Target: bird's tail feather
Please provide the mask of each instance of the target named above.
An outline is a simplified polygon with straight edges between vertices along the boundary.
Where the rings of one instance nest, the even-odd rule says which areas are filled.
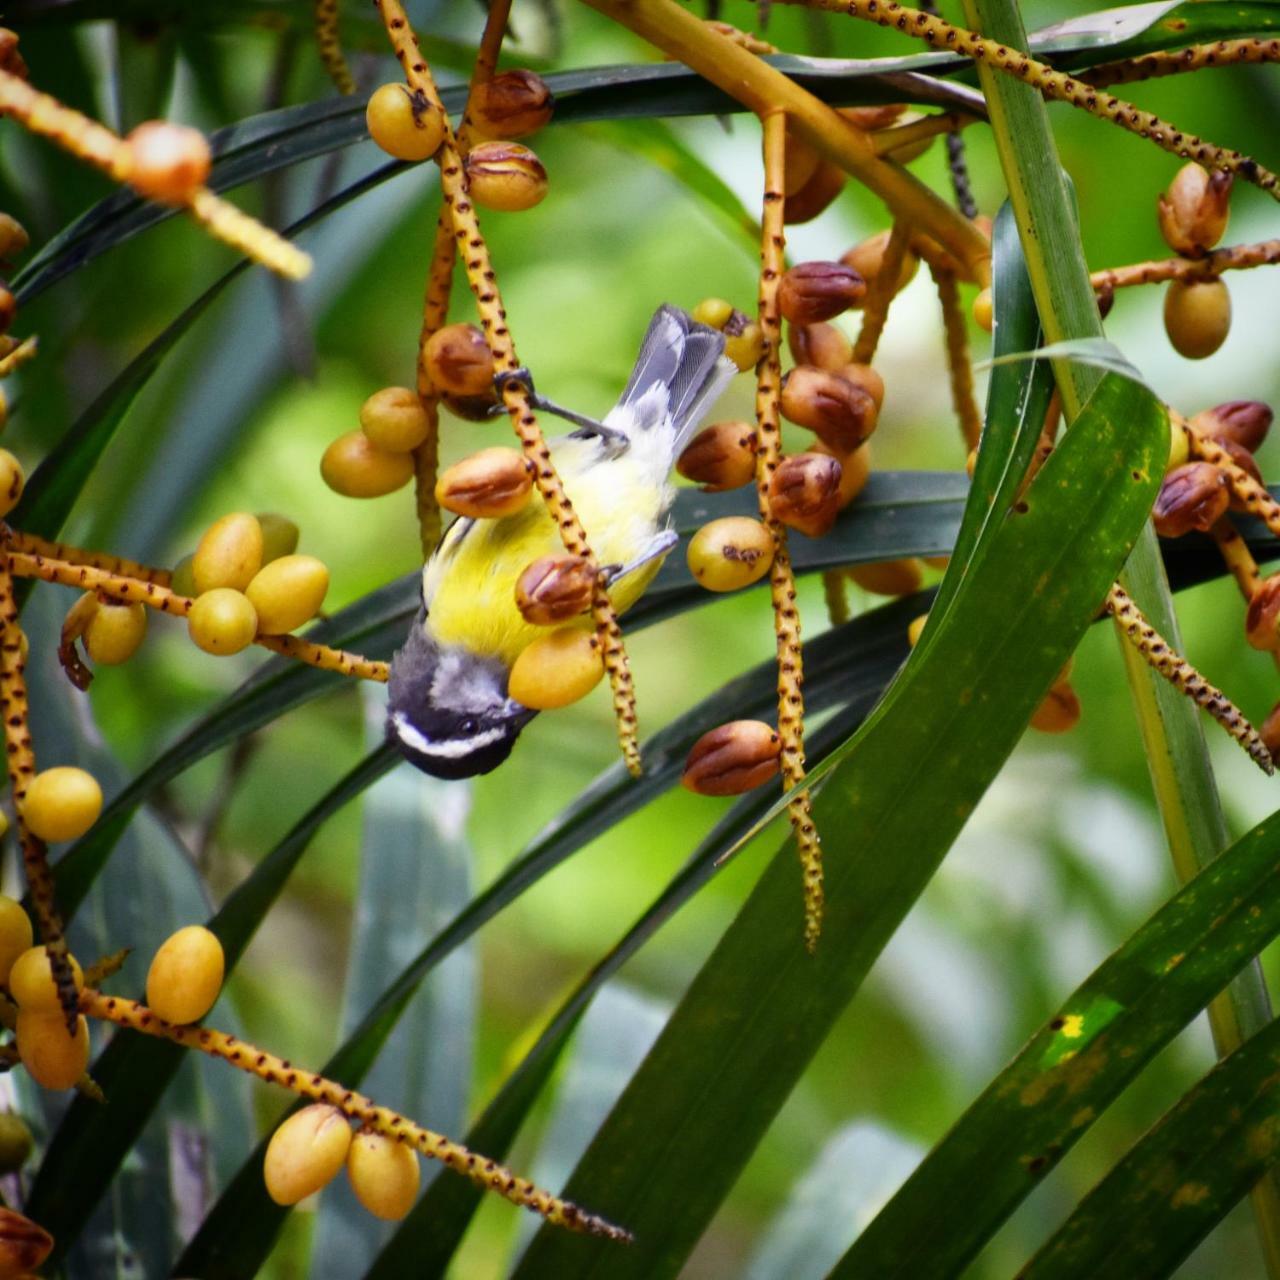
[[[618,403],[605,421],[626,431],[645,431],[669,420],[674,434],[672,456],[678,455],[687,440],[737,370],[723,355],[725,340],[723,334],[692,319],[681,309],[665,304],[657,309],[644,338],[633,371]]]

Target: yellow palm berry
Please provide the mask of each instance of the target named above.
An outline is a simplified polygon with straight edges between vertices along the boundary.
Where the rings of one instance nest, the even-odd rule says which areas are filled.
[[[605,672],[595,633],[579,627],[565,627],[536,638],[520,653],[512,667],[509,682],[509,694],[516,701],[534,710],[550,710],[568,705],[582,698],[594,688]]]
[[[146,1001],[151,1010],[164,1021],[177,1025],[187,1025],[198,1021],[206,1015],[216,1001],[222,985],[225,969],[224,952],[219,939],[206,927],[194,925],[181,928],[164,941],[153,958],[146,978]]]
[[[361,429],[374,445],[388,452],[405,454],[415,449],[425,441],[430,431],[430,422],[418,396],[413,390],[403,387],[387,387],[376,392],[365,401],[360,411]]]
[[[102,792],[97,780],[84,769],[70,766],[61,766],[43,770],[33,778],[21,803],[21,814],[31,832],[43,841],[56,842],[77,839],[87,831],[97,819],[102,807]]]
[[[21,1116],[11,1111],[0,1112],[0,1173],[12,1173],[20,1169],[30,1156],[34,1145],[31,1130]],[[0,1275],[5,1274],[6,1250],[12,1247],[12,1240],[6,1229],[7,1224],[4,1217],[0,1215]]]
[[[418,1155],[412,1147],[374,1131],[362,1131],[352,1139],[347,1158],[347,1170],[353,1190],[362,1205],[375,1217],[385,1220],[399,1220],[406,1215],[416,1199],[420,1177]]]
[[[694,320],[718,330],[723,329],[735,310],[731,302],[721,298],[712,297],[704,299],[693,308],[691,315]]]
[[[746,517],[725,517],[710,522],[699,529],[690,541],[687,554],[688,567],[699,584],[711,591],[720,592],[732,591],[755,583],[769,571],[774,555],[774,541],[771,533],[760,521]]]
[[[8,985],[11,996],[21,1009],[35,1013],[62,1014],[59,997],[47,948],[43,946],[31,946],[14,960],[8,976]],[[69,958],[75,987],[78,992],[83,987],[83,974],[80,966],[73,956]]]
[[[1231,319],[1231,303],[1226,284],[1220,279],[1205,281],[1171,281],[1166,294],[1163,313],[1166,330],[1171,343],[1180,354],[1189,359],[1204,359],[1218,350],[1227,337]]]
[[[21,904],[11,897],[0,895],[0,983],[8,983],[10,973],[16,960],[33,946],[34,936],[31,921]]]
[[[69,1034],[62,1013],[37,1012],[20,1009],[17,1016],[16,1033],[18,1051],[22,1062],[32,1077],[44,1088],[59,1090],[71,1088],[84,1074],[88,1064],[90,1048],[87,1021],[83,1016],[77,1017],[75,1035]]]
[[[439,112],[428,103],[425,98],[410,91],[406,85],[397,82],[383,85],[371,95],[366,108],[366,124],[372,140],[384,151],[398,159],[414,162],[428,160],[438,151],[444,137],[444,124]]]
[[[382,496],[400,489],[414,477],[414,461],[410,454],[388,452],[375,446],[365,433],[357,430],[338,437],[326,450],[321,461],[321,474],[329,488],[345,497],[370,498]]]
[[[0,518],[7,516],[17,505],[22,495],[25,482],[25,475],[22,467],[15,456],[7,450],[0,448]]]
[[[282,1205],[292,1205],[324,1187],[344,1165],[351,1140],[351,1129],[347,1119],[339,1109],[331,1105],[318,1103],[303,1108],[287,1118],[277,1129],[269,1142],[264,1161],[264,1179],[268,1193],[275,1202]]]
[[[240,512],[224,516],[211,525],[201,538],[193,556],[192,568],[197,595],[222,587],[242,592],[262,566],[264,543],[262,529],[256,517],[250,513]]]
[[[193,568],[194,554],[187,554],[180,559],[172,570],[170,580],[170,588],[175,594],[188,598],[194,598],[197,594]]]
[[[851,579],[866,591],[887,596],[905,596],[919,590],[923,580],[923,564],[917,557],[849,567],[848,573]]]
[[[258,513],[257,517],[263,536],[263,549],[262,560],[263,566],[296,551],[299,539],[299,529],[296,523],[286,517],[272,513]]]
[[[329,574],[326,566],[315,557],[295,554],[283,556],[262,568],[247,587],[246,595],[257,614],[259,632],[268,635],[284,634],[294,630],[315,616],[323,602],[329,583]]]
[[[142,644],[147,631],[147,609],[142,603],[126,604],[100,601],[84,633],[84,644],[90,658],[98,665],[118,665],[128,660]]]
[[[258,623],[256,612],[246,596],[242,592],[227,588],[217,588],[201,595],[196,599],[188,616],[188,630],[192,641],[205,652],[221,656],[237,653],[251,644],[257,633]]]
[[[994,315],[993,296],[991,288],[987,287],[981,290],[975,298],[972,307],[973,318],[978,327],[989,333],[993,332],[994,322]]]
[[[136,127],[125,140],[129,156],[125,178],[144,197],[163,203],[178,204],[186,202],[204,185],[211,167],[210,147],[203,134],[193,128],[159,120],[146,122]]]
[[[763,355],[765,343],[763,331],[755,322],[749,321],[736,332],[726,329],[725,356],[734,363],[741,372],[745,372],[755,367]]]
[[[908,636],[909,644],[914,648],[918,643],[921,635],[927,622],[928,613],[917,616],[908,624]]]

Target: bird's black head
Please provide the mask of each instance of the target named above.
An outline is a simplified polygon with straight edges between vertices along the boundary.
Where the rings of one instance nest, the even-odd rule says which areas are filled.
[[[507,697],[507,669],[496,659],[481,657],[458,647],[438,645],[426,632],[421,614],[402,648],[395,653],[390,666],[387,737],[414,766],[435,777],[452,780],[488,773],[504,761],[509,755],[521,730],[536,713]]]

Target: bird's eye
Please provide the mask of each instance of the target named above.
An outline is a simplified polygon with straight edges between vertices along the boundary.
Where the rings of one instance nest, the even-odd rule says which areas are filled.
[[[475,718],[469,717],[461,721],[459,728],[459,732],[466,737],[475,734],[479,727],[478,722]]]

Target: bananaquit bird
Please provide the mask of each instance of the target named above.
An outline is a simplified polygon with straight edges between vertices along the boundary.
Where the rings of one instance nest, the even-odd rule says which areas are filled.
[[[508,676],[517,655],[542,630],[524,620],[515,603],[515,585],[522,571],[536,559],[563,551],[557,527],[537,498],[516,514],[498,519],[459,518],[450,526],[422,572],[422,605],[405,643],[391,659],[387,735],[412,764],[437,778],[456,779],[489,772],[508,757],[519,732],[537,713],[508,697]],[[536,396],[533,403],[583,425],[550,443],[554,465],[582,522],[597,562],[605,567],[612,603],[620,613],[639,599],[677,539],[664,520],[674,495],[668,479],[677,456],[736,370],[723,355],[724,335],[666,304],[654,314],[622,397],[600,424],[571,414]]]

